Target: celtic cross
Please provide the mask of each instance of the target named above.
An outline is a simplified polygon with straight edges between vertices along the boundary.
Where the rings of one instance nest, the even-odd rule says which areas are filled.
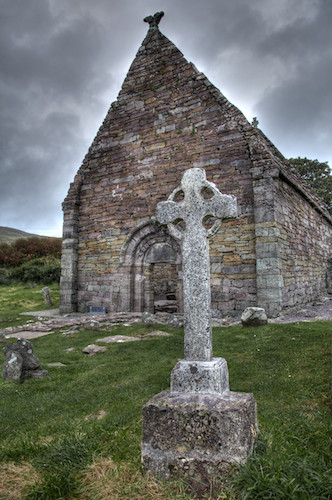
[[[185,320],[184,335],[184,352],[185,360],[192,361],[210,361],[212,356],[211,307],[210,274],[209,246],[208,238],[215,234],[220,227],[222,219],[237,216],[236,197],[222,194],[214,184],[206,180],[205,170],[200,168],[193,168],[185,171],[180,186],[173,191],[168,200],[157,205],[156,218],[162,224],[167,224],[170,234],[181,242],[182,254],[184,306],[184,316]],[[215,218],[212,227],[207,227],[210,218]]]

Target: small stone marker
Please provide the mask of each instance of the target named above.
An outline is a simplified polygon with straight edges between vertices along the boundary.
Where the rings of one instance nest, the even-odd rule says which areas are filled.
[[[47,306],[48,307],[52,307],[53,303],[52,304],[51,293],[48,287],[44,287],[42,290],[43,295],[45,302]]]
[[[195,478],[200,482],[231,469],[233,463],[244,463],[251,454],[257,431],[257,417],[256,404],[252,394],[231,392],[229,388],[227,362],[222,358],[212,358],[210,267],[208,237],[214,235],[221,225],[221,219],[237,216],[236,198],[221,194],[215,185],[207,181],[204,169],[194,168],[184,173],[180,187],[174,190],[167,201],[157,204],[156,219],[163,224],[167,224],[170,234],[180,241],[182,250],[184,302],[184,359],[179,361],[172,371],[170,391],[165,391],[151,398],[143,408],[142,462],[144,470],[164,479],[175,477]],[[205,220],[210,217],[216,218],[211,228],[205,227]],[[180,193],[183,199],[177,203]],[[176,225],[180,220],[181,226]]]

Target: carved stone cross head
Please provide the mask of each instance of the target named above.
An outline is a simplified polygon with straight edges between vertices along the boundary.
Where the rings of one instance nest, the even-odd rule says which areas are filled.
[[[158,221],[162,224],[167,224],[170,234],[177,239],[181,240],[190,234],[200,233],[200,237],[212,237],[219,229],[223,218],[236,217],[237,213],[236,201],[233,196],[222,194],[215,185],[215,184],[206,180],[206,174],[204,169],[198,168],[191,168],[184,173],[180,186],[172,192],[167,201],[158,203],[156,215]],[[215,219],[211,227],[207,227],[207,223],[211,218]]]

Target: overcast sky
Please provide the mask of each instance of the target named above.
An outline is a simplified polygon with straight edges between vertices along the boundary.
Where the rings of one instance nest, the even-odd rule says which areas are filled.
[[[257,115],[259,126],[286,158],[301,156],[328,162],[332,167],[332,0],[192,0],[0,0],[0,176],[0,226],[7,226],[39,234],[61,236],[62,226],[61,204],[80,165],[111,104],[116,98],[129,67],[146,34],[148,25],[142,20],[146,16],[162,10],[166,13],[159,28],[183,53],[186,59],[193,62],[250,121]]]

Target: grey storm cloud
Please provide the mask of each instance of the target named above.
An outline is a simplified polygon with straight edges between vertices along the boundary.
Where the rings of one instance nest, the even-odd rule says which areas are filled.
[[[330,27],[332,16],[332,2],[325,0],[230,0],[134,0],[28,0],[0,0],[0,179],[0,224],[43,234],[61,230],[61,203],[78,168],[111,103],[115,100],[123,80],[148,28],[142,18],[159,10],[166,11],[160,28],[197,67],[250,119],[257,114],[262,129],[285,156],[306,156],[324,161],[332,159],[330,141],[332,127],[329,112],[332,102],[332,31]]]

